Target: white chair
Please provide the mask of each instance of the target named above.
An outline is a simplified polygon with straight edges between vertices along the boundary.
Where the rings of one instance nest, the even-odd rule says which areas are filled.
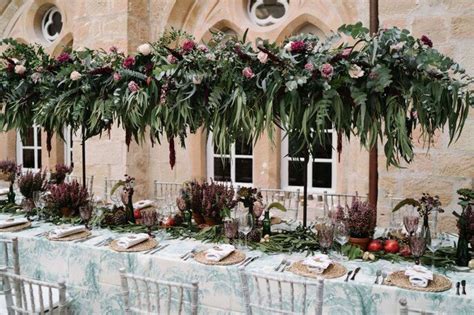
[[[314,314],[318,315],[322,314],[323,305],[324,281],[320,279],[313,281],[284,279],[267,275],[263,275],[259,273],[248,272],[241,268],[240,272],[245,309],[246,315],[252,315],[254,310],[259,314],[300,314],[304,315],[312,313],[308,308],[309,301],[308,292],[314,296]],[[302,299],[295,300],[295,289],[302,289]],[[272,299],[272,290],[275,294],[278,290],[278,299]],[[282,298],[285,296],[290,298],[289,303]],[[250,289],[252,285],[255,291],[251,294]],[[297,306],[302,307],[301,311],[295,308]],[[283,286],[285,290],[285,294],[283,294]],[[253,302],[251,296],[255,297]],[[266,290],[262,289],[264,286]]]
[[[408,304],[406,298],[401,298],[399,301],[400,306],[399,313],[401,315],[417,314],[424,315],[434,315],[437,314],[431,311],[427,311],[418,309],[410,309],[408,306]]]
[[[167,198],[170,195],[173,200],[178,197],[179,197],[180,191],[183,186],[182,184],[170,182],[162,182],[155,180],[154,183],[154,199],[157,200],[163,200]]]
[[[56,284],[32,279],[18,275],[8,273],[6,268],[1,268],[0,272],[4,285],[5,293],[5,297],[0,304],[6,303],[0,306],[0,310],[6,310],[6,314],[12,315],[17,314],[46,314],[44,313],[52,314],[67,315],[66,287],[64,282],[60,282]]]
[[[339,205],[343,207],[347,206],[346,205],[350,206],[353,198],[358,198],[363,201],[366,201],[368,198],[368,196],[362,196],[357,194],[335,194],[329,193],[325,190],[323,194],[324,209],[324,213],[325,217],[327,215],[329,210]]]
[[[187,314],[197,315],[198,311],[198,282],[184,283],[154,279],[127,273],[123,267],[120,271],[123,301],[125,306],[125,314],[181,314],[184,312]],[[185,304],[190,305],[185,311]],[[185,296],[188,297],[187,301]]]
[[[93,175],[89,177],[88,175],[86,178],[86,186],[88,189],[89,194],[92,195],[93,193],[93,189],[94,177]],[[67,174],[65,181],[69,183],[70,182],[74,180],[75,180],[80,184],[82,185],[82,176],[68,175]]]
[[[16,237],[11,239],[0,239],[0,243],[2,254],[2,259],[0,262],[0,268],[6,268],[10,271],[18,275],[20,274],[19,254],[18,247],[18,240]],[[4,294],[3,282],[0,282],[0,295]],[[5,309],[0,308],[0,312]]]

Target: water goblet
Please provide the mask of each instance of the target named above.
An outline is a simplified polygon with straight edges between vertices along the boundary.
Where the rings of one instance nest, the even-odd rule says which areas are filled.
[[[84,205],[79,208],[79,212],[80,216],[84,223],[86,228],[90,230],[89,222],[92,216],[93,208],[93,204],[91,203],[87,203],[89,204]]]
[[[153,226],[155,226],[157,222],[157,214],[155,210],[156,209],[150,209],[148,210],[142,211],[142,220],[143,224],[147,227],[147,232],[149,236],[153,238],[156,237],[152,234],[152,230]]]
[[[421,233],[414,233],[410,238],[409,242],[410,244],[410,249],[412,254],[415,259],[415,264],[418,265],[420,264],[420,258],[424,253],[426,248],[426,244],[425,239]]]
[[[319,242],[323,253],[326,254],[328,253],[328,249],[332,246],[334,239],[334,225],[330,223],[324,223],[320,225],[319,224],[318,234],[319,238]]]
[[[405,228],[409,235],[410,236],[411,236],[417,231],[419,222],[419,216],[417,215],[412,214],[410,215],[406,215],[403,217],[403,221]]]
[[[36,208],[37,207],[39,209],[38,212],[37,216],[39,220],[43,214],[43,210],[45,206],[45,204],[44,193],[43,193],[39,191],[35,191],[33,194],[33,200]]]
[[[434,269],[434,263],[435,257],[434,257],[436,252],[441,246],[443,242],[443,239],[441,234],[437,233],[432,234],[432,235],[430,244],[427,244],[428,249],[432,252],[433,255],[432,260],[432,264],[431,268],[433,272]]]
[[[250,217],[253,216],[249,213],[241,213],[238,218],[238,231],[243,234],[244,234],[245,240],[245,247],[247,247],[248,243],[248,234],[250,233],[253,228],[254,220]]]
[[[350,237],[350,233],[349,229],[345,223],[343,222],[339,222],[339,223],[335,225],[335,238],[336,242],[340,244],[340,251],[341,259],[344,259],[342,252],[342,247],[348,242]]]
[[[230,218],[224,221],[224,232],[225,236],[229,239],[230,243],[233,243],[233,241],[238,235],[238,220]]]

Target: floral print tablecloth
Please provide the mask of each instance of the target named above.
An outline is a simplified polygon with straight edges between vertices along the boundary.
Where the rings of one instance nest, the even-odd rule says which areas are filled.
[[[179,257],[197,246],[211,246],[196,241],[186,240],[167,240],[164,233],[158,238],[162,244],[170,245],[153,256],[137,253],[117,253],[105,247],[93,246],[101,240],[119,235],[108,230],[94,230],[94,234],[99,236],[82,243],[60,242],[52,242],[43,237],[34,236],[44,231],[52,229],[53,225],[42,223],[34,228],[15,233],[2,233],[0,237],[4,238],[19,237],[21,274],[49,281],[65,280],[72,303],[71,307],[75,314],[123,314],[123,306],[121,295],[119,269],[124,267],[129,271],[141,275],[176,281],[199,281],[199,314],[242,314],[244,310],[238,268],[234,266],[223,267],[202,265],[194,261],[182,261]],[[467,280],[467,295],[455,296],[455,288],[442,293],[429,293],[410,291],[392,287],[373,284],[376,270],[383,269],[389,272],[403,268],[406,264],[393,264],[387,261],[381,260],[372,263],[353,261],[343,263],[351,271],[358,266],[362,268],[355,281],[344,282],[344,278],[325,281],[324,304],[324,314],[397,314],[399,310],[399,299],[406,298],[409,306],[444,314],[474,314],[474,273],[448,272],[439,271],[449,277],[454,284],[462,279]],[[303,255],[295,254],[290,256],[278,255],[267,255],[256,252],[247,253],[262,256],[247,267],[249,270],[276,274],[273,270],[285,257],[294,260],[302,259]],[[299,276],[286,272],[280,277],[299,278]]]

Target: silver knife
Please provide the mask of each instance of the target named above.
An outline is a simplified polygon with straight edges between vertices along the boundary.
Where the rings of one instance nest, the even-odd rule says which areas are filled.
[[[245,263],[251,259],[253,258],[251,257],[246,257],[243,261],[237,264],[239,266],[243,266]]]
[[[251,258],[247,261],[247,262],[243,264],[243,266],[247,266],[254,261],[259,258],[261,257],[259,256],[255,256]]]

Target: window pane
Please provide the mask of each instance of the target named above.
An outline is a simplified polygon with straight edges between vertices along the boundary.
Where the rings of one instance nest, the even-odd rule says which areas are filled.
[[[230,159],[228,158],[222,158],[224,159],[218,158],[214,158],[214,180],[217,181],[231,181],[230,163]]]
[[[23,167],[26,168],[35,168],[34,157],[34,150],[32,149],[23,149]]]
[[[39,169],[43,168],[42,167],[41,151],[42,150],[37,150],[37,164]]]
[[[299,152],[298,154],[295,154],[296,151],[300,149],[301,144],[296,137],[292,136],[288,136],[288,155],[289,157],[300,158],[304,158],[304,156],[303,152]]]
[[[25,139],[22,139],[23,146],[34,146],[34,129],[32,128],[28,128],[27,132],[24,138]]]
[[[313,162],[313,181],[312,185],[313,187],[324,188],[331,188],[332,186],[332,164],[330,163]]]
[[[238,155],[252,155],[252,143],[247,141],[243,139],[237,139],[236,143],[235,144],[235,154]]]
[[[323,145],[322,143],[318,141],[314,148],[314,158],[326,158],[330,159],[332,156],[332,150],[333,152],[332,143],[332,133],[328,133],[324,140]]]
[[[238,158],[234,161],[236,162],[235,176],[235,180],[236,182],[245,183],[251,183],[253,182],[252,173],[253,160],[251,159],[244,159]]]
[[[214,149],[213,147],[214,153],[216,155],[230,155],[229,150],[226,148],[221,151],[220,152],[218,148],[216,148],[218,147],[214,145]]]
[[[41,146],[41,130],[42,129],[38,128],[36,129],[37,145],[37,146]]]
[[[288,184],[291,186],[303,186],[305,181],[304,174],[304,168],[305,166],[303,162],[297,161],[289,161],[288,170]]]

